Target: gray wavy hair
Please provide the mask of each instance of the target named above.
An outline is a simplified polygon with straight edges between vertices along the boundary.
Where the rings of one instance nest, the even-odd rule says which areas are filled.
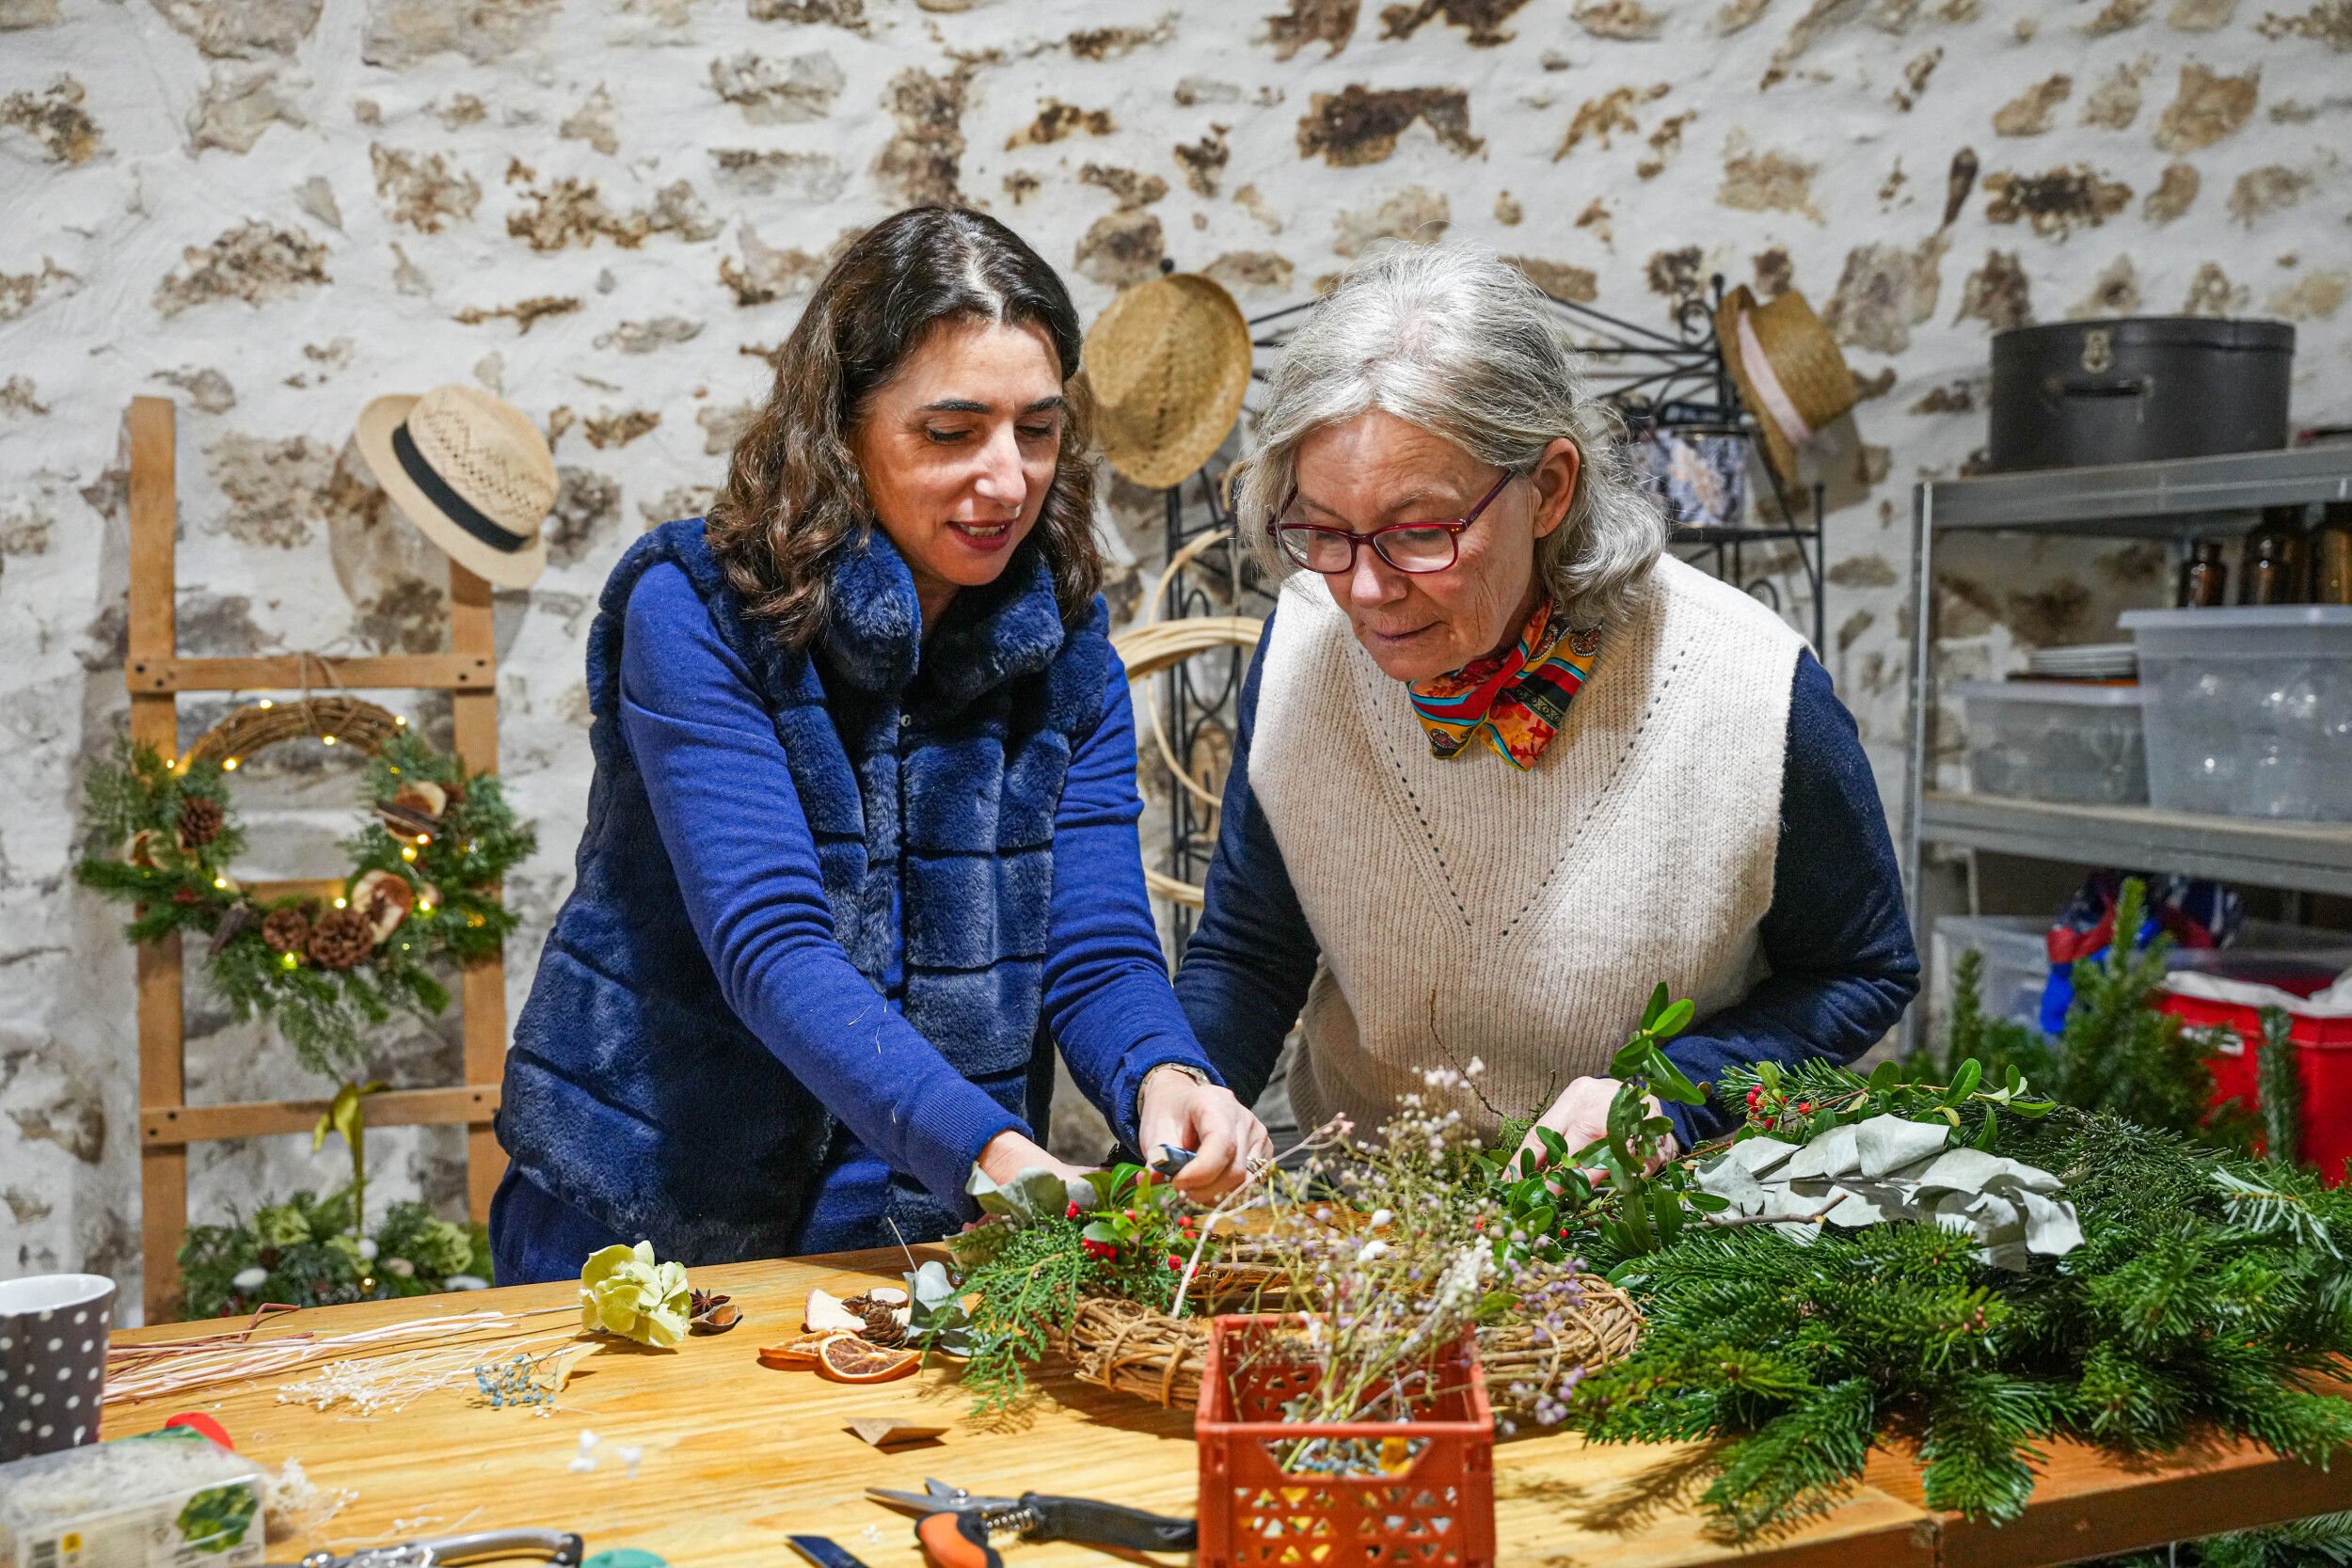
[[[1482,461],[1519,475],[1531,473],[1552,440],[1570,439],[1582,459],[1575,496],[1563,524],[1536,543],[1536,572],[1578,627],[1618,621],[1665,546],[1669,530],[1660,507],[1632,482],[1619,444],[1617,420],[1589,390],[1545,297],[1518,268],[1488,249],[1452,242],[1431,246],[1398,245],[1375,252],[1354,267],[1288,341],[1255,428],[1255,451],[1233,467],[1233,499],[1245,541],[1272,578],[1299,569],[1273,545],[1268,526],[1295,483],[1296,449],[1313,432],[1377,409],[1454,442]]]

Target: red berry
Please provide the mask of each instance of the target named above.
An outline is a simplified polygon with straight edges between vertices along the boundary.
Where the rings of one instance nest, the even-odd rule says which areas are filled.
[[[1809,1101],[1805,1101],[1799,1104],[1798,1109],[1801,1113],[1810,1113],[1813,1109],[1813,1104]]]
[[[1070,1201],[1066,1212],[1066,1217],[1072,1219],[1077,1218],[1081,1212],[1080,1205],[1074,1201]]]
[[[1184,1266],[1183,1260],[1180,1257],[1172,1255],[1167,1259],[1167,1265],[1170,1271],[1181,1271]]]

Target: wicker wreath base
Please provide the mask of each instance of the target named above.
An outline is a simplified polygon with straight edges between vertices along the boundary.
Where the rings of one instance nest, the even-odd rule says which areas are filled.
[[[1069,1332],[1056,1338],[1055,1347],[1073,1366],[1080,1380],[1173,1408],[1196,1408],[1209,1328],[1206,1318],[1174,1319],[1136,1302],[1120,1298],[1089,1298],[1081,1302]],[[1628,1355],[1639,1340],[1644,1319],[1629,1295],[1598,1275],[1577,1275],[1581,1299],[1561,1311],[1562,1331],[1539,1343],[1534,1324],[1512,1323],[1480,1331],[1480,1348],[1489,1400],[1499,1414],[1526,1413],[1545,1395],[1556,1394],[1573,1369],[1595,1370]]]

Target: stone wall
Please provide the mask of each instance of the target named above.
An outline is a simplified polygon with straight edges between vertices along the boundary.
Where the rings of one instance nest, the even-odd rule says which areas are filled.
[[[581,646],[597,586],[629,537],[702,505],[804,294],[841,239],[908,201],[961,200],[997,213],[1066,270],[1088,315],[1167,260],[1221,277],[1252,310],[1296,300],[1382,237],[1467,236],[1518,256],[1552,291],[1652,325],[1711,275],[1808,294],[1846,344],[1866,400],[1832,457],[1830,663],[1892,790],[1898,787],[1908,483],[1955,470],[1982,441],[1986,335],[2013,323],[2096,312],[2266,313],[2298,323],[2297,420],[2352,420],[2345,129],[2352,121],[2352,8],[2343,0],[0,0],[0,1273],[91,1267],[138,1289],[132,961],[107,908],[72,883],[78,770],[121,730],[125,572],[120,410],[138,392],[179,402],[182,647],[191,655],[433,648],[445,603],[436,562],[356,467],[347,433],[367,397],[468,379],[502,392],[552,435],[563,481],[547,577],[499,603],[504,770],[544,848],[509,887],[526,927],[510,951],[515,1005],[567,880],[588,779]],[[2145,549],[2057,547],[1954,561],[1950,623],[1974,665],[2014,663],[2023,643],[2099,638],[2116,606],[2157,597],[2164,559]],[[260,872],[327,871],[354,796],[347,773],[291,752],[240,775]],[[271,1043],[190,993],[194,1097],[312,1093]],[[199,1216],[335,1177],[337,1157],[281,1141],[199,1151]],[[459,1145],[441,1132],[379,1133],[380,1194],[460,1201]],[[453,1028],[394,1030],[381,1065],[397,1081],[453,1078]],[[1150,569],[1159,523],[1152,497],[1112,493],[1122,554]],[[186,703],[190,735],[222,707]],[[445,736],[446,708],[409,707]]]

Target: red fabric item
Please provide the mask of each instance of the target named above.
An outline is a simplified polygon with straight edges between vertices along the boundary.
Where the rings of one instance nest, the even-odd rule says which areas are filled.
[[[165,1428],[187,1428],[197,1432],[224,1448],[233,1450],[235,1446],[225,1431],[211,1415],[199,1412],[189,1412],[172,1416],[164,1424]]]

